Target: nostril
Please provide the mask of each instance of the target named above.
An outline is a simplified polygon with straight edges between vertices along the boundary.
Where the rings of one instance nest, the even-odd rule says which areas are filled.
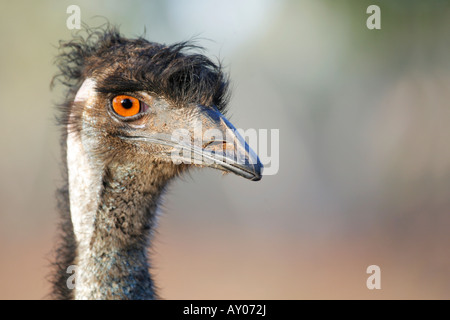
[[[206,142],[202,147],[204,149],[210,145],[211,144],[215,142],[213,141],[208,141],[210,142]]]
[[[204,149],[208,148],[209,150],[218,151],[224,151],[228,149],[229,148],[229,144],[225,141],[222,140],[218,141],[210,141],[206,143],[203,145],[203,149]]]

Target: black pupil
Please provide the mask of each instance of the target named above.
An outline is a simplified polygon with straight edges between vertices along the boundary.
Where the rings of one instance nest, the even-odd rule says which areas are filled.
[[[121,102],[122,107],[126,109],[130,109],[133,105],[133,103],[130,99],[126,98],[128,99],[123,99]]]

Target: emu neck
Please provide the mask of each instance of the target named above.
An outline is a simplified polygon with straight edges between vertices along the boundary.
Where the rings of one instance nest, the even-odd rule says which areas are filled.
[[[158,183],[153,173],[157,164],[149,164],[144,172],[131,165],[112,162],[105,164],[93,155],[89,139],[83,139],[79,133],[69,133],[67,143],[67,157],[71,215],[77,246],[74,299],[154,299],[155,295],[152,281],[148,269],[147,251],[150,233],[154,220],[159,197],[164,187],[164,183]]]

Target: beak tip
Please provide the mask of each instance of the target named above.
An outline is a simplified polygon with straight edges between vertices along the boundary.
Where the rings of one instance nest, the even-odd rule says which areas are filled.
[[[260,181],[262,177],[261,175],[256,175],[250,180],[252,181],[256,181],[254,182],[259,181]]]
[[[263,166],[259,160],[259,158],[256,160],[258,160],[256,164],[249,167],[251,168],[248,169],[251,169],[250,172],[252,175],[253,176],[249,177],[249,180],[254,181],[258,181],[262,179],[262,172],[264,167]]]
[[[258,158],[258,161],[254,168],[254,176],[252,180],[253,181],[258,181],[262,179],[262,174],[264,166],[261,163]]]
[[[259,161],[255,164],[242,164],[234,162],[233,163],[221,162],[220,167],[224,170],[245,178],[251,181],[258,181],[262,179],[262,172],[263,166]]]

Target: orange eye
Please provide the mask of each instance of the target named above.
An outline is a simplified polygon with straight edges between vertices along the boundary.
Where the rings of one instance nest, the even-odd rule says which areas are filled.
[[[119,115],[123,117],[130,117],[135,115],[139,113],[141,108],[141,104],[139,100],[133,97],[126,95],[120,95],[115,97],[114,97],[112,101],[112,106],[115,112]]]

